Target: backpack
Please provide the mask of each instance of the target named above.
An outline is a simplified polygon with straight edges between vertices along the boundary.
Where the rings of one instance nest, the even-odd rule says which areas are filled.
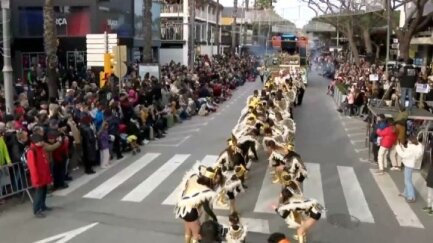
[[[30,149],[31,148],[27,146],[24,150],[24,151],[21,156],[20,159],[21,164],[22,162],[23,167],[27,172],[28,168],[27,154]]]

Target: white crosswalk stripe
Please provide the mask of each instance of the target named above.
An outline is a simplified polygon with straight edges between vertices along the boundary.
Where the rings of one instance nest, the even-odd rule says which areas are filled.
[[[399,190],[395,184],[392,179],[388,174],[380,175],[375,174],[375,170],[371,170],[372,175],[383,194],[388,204],[396,217],[397,220],[400,225],[401,226],[405,227],[424,228],[423,224],[421,223],[416,215],[410,207],[405,201],[404,198],[398,196]]]
[[[347,206],[350,214],[360,220],[361,222],[374,223],[374,219],[371,213],[358,180],[354,170],[352,167],[341,166],[337,166],[338,171],[343,191],[346,201]]]
[[[273,206],[277,206],[278,204],[278,197],[282,187],[277,184],[272,184],[272,177],[270,173],[271,169],[269,168],[268,168],[264,177],[262,186],[259,193],[258,199],[255,205],[254,212],[263,213],[270,213],[275,214],[275,209],[274,211]]]
[[[182,185],[178,185],[174,191],[166,198],[162,204],[165,205],[175,205],[176,203],[177,197],[180,193]],[[214,164],[218,158],[218,156],[214,155],[206,155],[201,162],[196,162],[192,168],[196,168],[200,165],[209,166],[215,165]]]
[[[157,153],[147,153],[139,159],[105,182],[93,190],[88,193],[83,197],[87,198],[100,199],[104,197],[108,194],[126,181],[138,172],[149,164],[156,158],[161,154]]]
[[[158,193],[158,188],[162,188],[167,180],[175,173],[186,173],[178,169],[190,158],[191,154],[175,154],[166,161],[158,160],[160,153],[147,153],[94,188],[85,193],[84,198],[103,199],[114,190],[135,176],[140,171],[154,161],[158,161],[161,165],[147,177],[124,194],[121,201],[128,202],[141,203],[152,194]],[[367,200],[355,169],[350,166],[336,166],[343,194],[349,214],[363,223],[375,223],[379,216],[373,215],[370,208],[378,204]],[[394,214],[397,222],[401,227],[424,228],[420,220],[405,199],[398,196],[399,191],[391,176],[387,174],[380,176],[372,173],[375,183],[386,200],[389,207]],[[273,207],[278,205],[278,198],[281,188],[280,184],[273,184],[269,167],[261,178],[253,178],[262,182],[256,200],[252,203],[254,213],[276,214]],[[326,190],[336,190],[332,188],[324,188],[320,163],[305,163],[308,171],[308,176],[303,185],[303,192],[306,198],[315,199],[326,208],[324,194]],[[250,232],[269,233],[269,220],[251,218],[241,218],[248,226]],[[72,189],[60,190],[54,193],[55,196],[67,196],[86,184],[91,182],[105,173],[99,173],[91,177],[83,176],[82,180],[74,184]],[[413,173],[414,185],[422,200],[427,200],[425,180],[419,173]],[[160,205],[175,205],[182,186],[178,184],[176,188],[162,201]],[[200,165],[211,166],[217,161],[218,155],[206,155],[202,160],[195,163],[191,168],[196,168]],[[228,207],[224,207],[214,204],[214,209],[228,210]],[[325,217],[333,212],[324,211],[321,216]],[[243,201],[241,194],[238,200]],[[227,218],[221,217],[223,221]]]
[[[168,161],[163,165],[155,172],[139,185],[124,197],[121,201],[139,202],[143,201],[145,198],[171,174],[191,155],[188,154],[176,154]]]
[[[313,198],[317,200],[322,206],[326,208],[325,204],[324,197],[322,182],[322,178],[320,168],[320,164],[312,163],[305,163],[306,167],[307,167],[308,175],[304,182],[303,183],[303,192],[307,199],[308,198]],[[322,217],[326,217],[326,211],[322,212]]]

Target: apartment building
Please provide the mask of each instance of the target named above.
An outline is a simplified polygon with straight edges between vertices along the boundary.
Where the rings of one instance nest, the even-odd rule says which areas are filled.
[[[189,35],[189,31],[194,31],[194,46],[196,54],[202,54],[213,55],[217,53],[217,48],[216,41],[221,38],[217,26],[217,19],[221,17],[223,6],[214,0],[195,0],[195,19],[194,23],[190,23],[189,18],[189,0],[166,0],[161,8],[161,36],[160,63],[163,64],[170,62],[172,60],[186,65],[188,63]],[[218,16],[218,9],[220,10]]]

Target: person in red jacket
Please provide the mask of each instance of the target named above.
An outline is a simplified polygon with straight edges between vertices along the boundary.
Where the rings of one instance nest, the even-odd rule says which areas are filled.
[[[32,185],[35,189],[35,195],[33,203],[33,212],[36,218],[41,218],[45,217],[44,211],[50,211],[52,208],[47,207],[45,201],[46,201],[47,189],[48,185],[52,183],[52,178],[47,154],[44,149],[44,144],[43,137],[37,134],[33,134],[31,137],[31,144],[29,149],[26,154],[28,167],[30,172],[31,181]]]
[[[377,173],[381,175],[385,174],[384,173],[384,168],[387,168],[388,163],[387,158],[390,151],[396,143],[398,137],[397,136],[396,130],[393,124],[393,120],[388,118],[387,123],[388,121],[388,126],[382,130],[378,128],[376,132],[379,137],[380,141],[380,147],[378,153],[378,161],[379,169]]]

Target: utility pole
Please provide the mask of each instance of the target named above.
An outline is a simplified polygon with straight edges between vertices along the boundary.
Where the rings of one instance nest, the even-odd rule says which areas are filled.
[[[10,0],[1,0],[2,15],[3,31],[3,58],[4,64],[3,68],[5,96],[6,114],[13,114],[13,95],[14,91],[13,86],[13,70],[11,62],[11,58],[10,37],[11,39],[10,30]]]

